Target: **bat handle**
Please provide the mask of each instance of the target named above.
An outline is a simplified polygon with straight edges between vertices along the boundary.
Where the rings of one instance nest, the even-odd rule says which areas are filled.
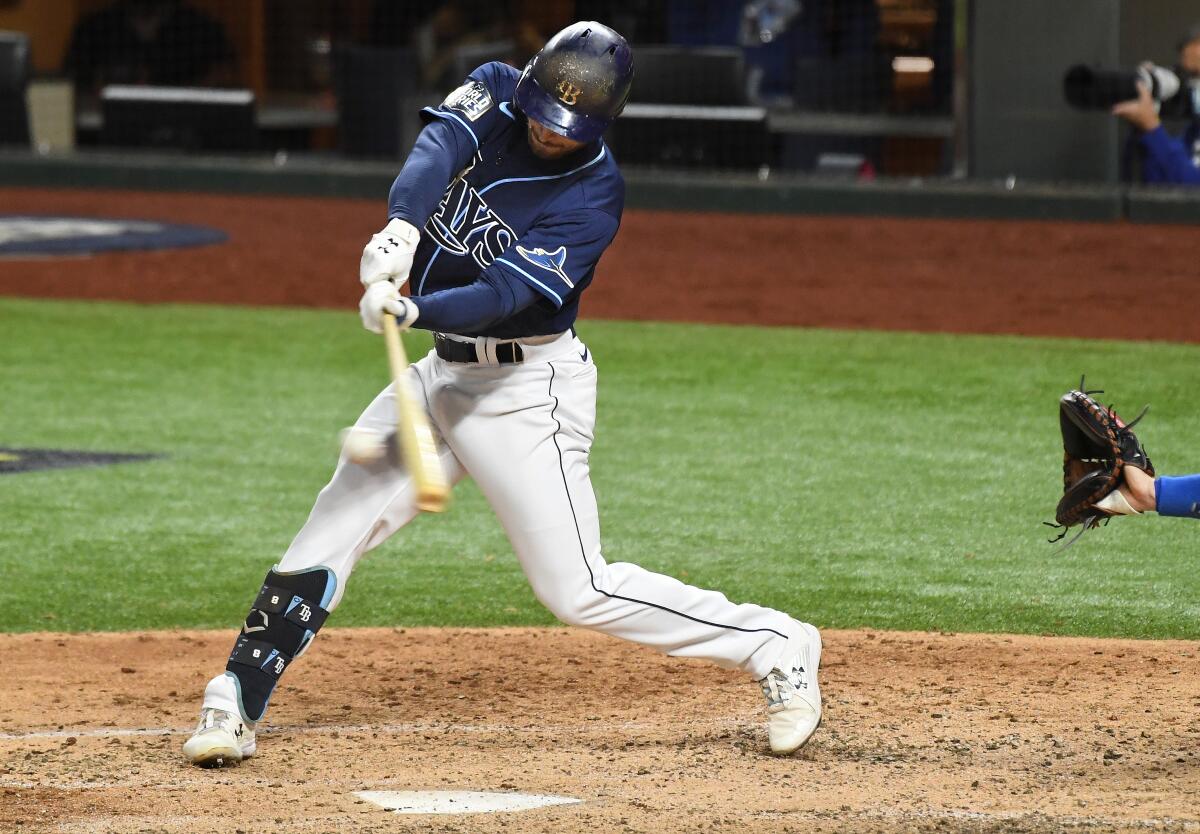
[[[384,313],[382,317],[383,332],[391,370],[394,381],[399,384],[403,373],[407,370],[408,364],[406,354],[404,350],[395,316],[389,313]]]

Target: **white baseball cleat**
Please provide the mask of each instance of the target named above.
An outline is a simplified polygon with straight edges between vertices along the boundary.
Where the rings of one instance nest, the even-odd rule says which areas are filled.
[[[184,756],[193,764],[203,767],[220,767],[238,763],[254,754],[256,747],[254,725],[242,720],[239,715],[218,708],[202,708],[198,728],[183,746]]]
[[[822,641],[818,630],[810,624],[800,623],[805,639],[798,652],[786,654],[779,665],[758,682],[767,701],[769,742],[773,753],[783,755],[794,753],[806,744],[821,722],[822,708],[817,676],[822,648]]]
[[[219,767],[239,763],[254,753],[256,748],[254,723],[242,719],[238,705],[237,689],[233,678],[228,674],[222,674],[212,679],[206,687],[198,725],[194,733],[183,746],[183,754],[191,763],[204,767]]]

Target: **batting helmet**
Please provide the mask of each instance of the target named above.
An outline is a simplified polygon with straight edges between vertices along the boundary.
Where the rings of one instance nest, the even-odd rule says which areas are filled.
[[[572,24],[554,35],[526,65],[516,87],[515,102],[527,117],[574,141],[589,142],[599,137],[624,108],[633,79],[633,52],[622,36],[605,25],[590,20]]]

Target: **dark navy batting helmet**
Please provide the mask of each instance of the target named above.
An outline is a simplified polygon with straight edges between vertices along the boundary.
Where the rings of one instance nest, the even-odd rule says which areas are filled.
[[[623,37],[605,25],[589,20],[570,25],[553,36],[525,67],[516,87],[515,102],[527,117],[570,139],[581,142],[589,142],[599,137],[624,108],[633,79],[633,58],[631,49]]]

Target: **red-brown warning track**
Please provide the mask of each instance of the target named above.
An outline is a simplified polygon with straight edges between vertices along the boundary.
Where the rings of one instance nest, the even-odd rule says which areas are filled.
[[[1138,226],[1133,224],[740,215],[630,210],[583,301],[584,317],[1089,337],[1200,341],[1200,318],[1196,317],[1197,253],[1200,231],[1190,226]],[[119,192],[0,189],[0,205],[13,212],[96,215],[164,220],[213,226],[231,234],[229,245],[135,255],[109,254],[83,261],[0,262],[0,294],[56,297],[327,306],[354,309],[360,292],[355,273],[363,244],[386,220],[383,193],[378,201]]]

